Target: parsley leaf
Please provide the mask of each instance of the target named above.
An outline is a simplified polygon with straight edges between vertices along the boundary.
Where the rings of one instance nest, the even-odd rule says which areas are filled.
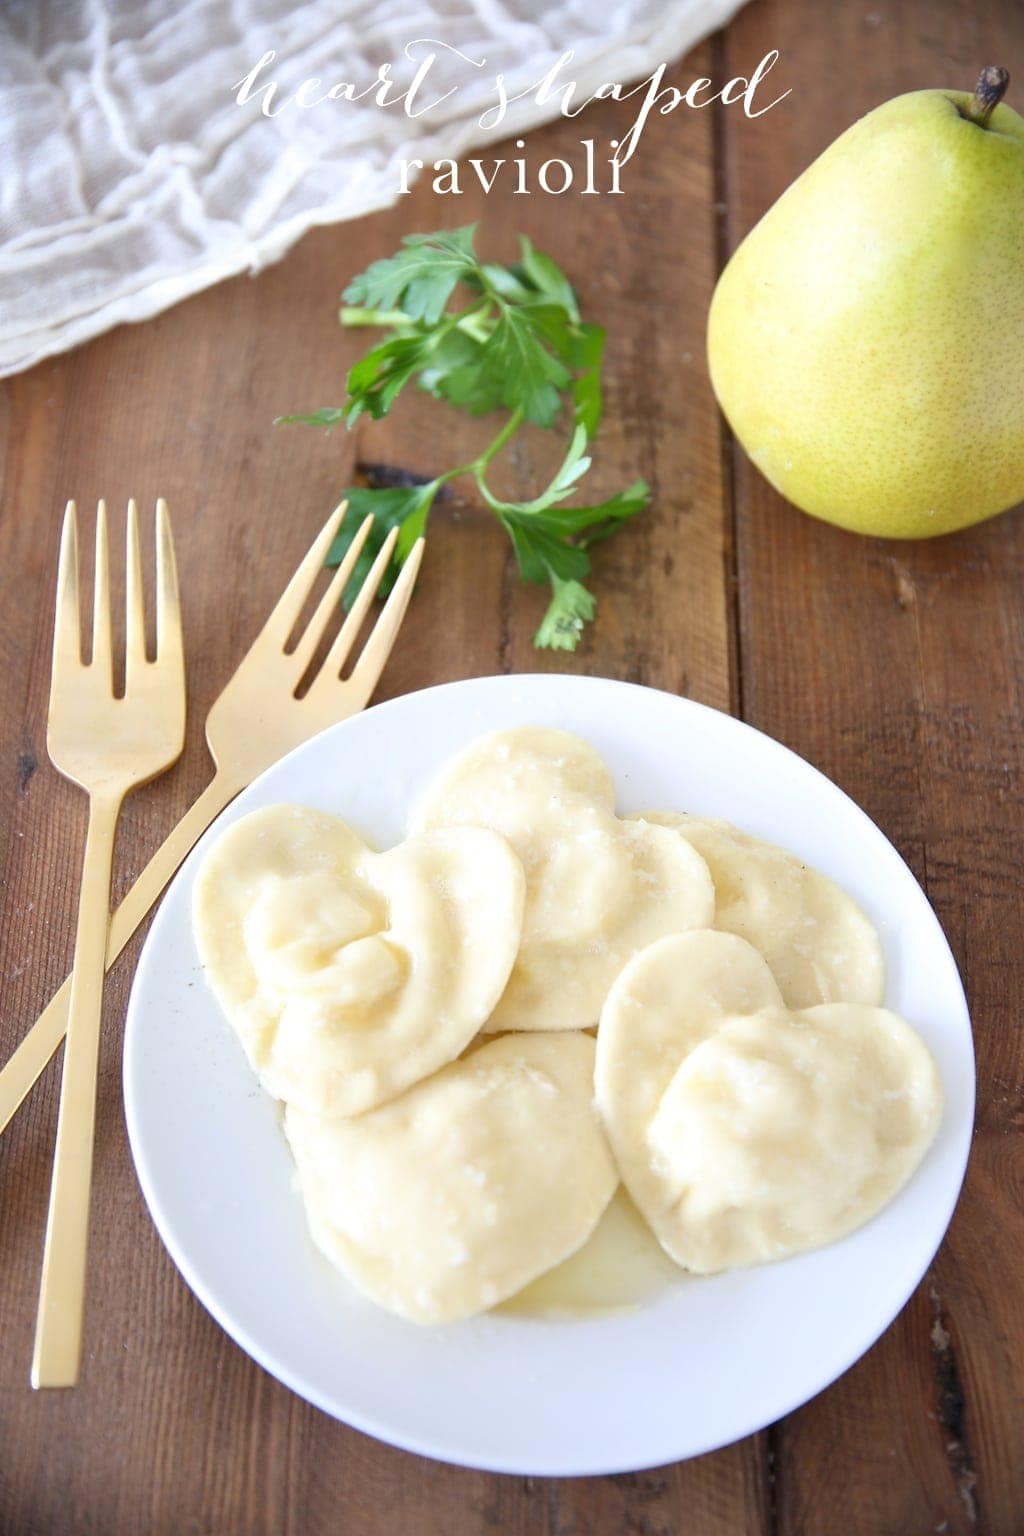
[[[592,436],[596,435],[601,419],[603,407],[601,384],[601,372],[606,336],[604,328],[591,324],[581,324],[573,340],[573,347],[569,360],[575,372],[572,389],[575,420]]]
[[[593,619],[596,607],[594,596],[576,580],[565,581],[555,578],[553,582],[553,597],[540,626],[534,637],[536,647],[570,651],[575,650],[585,624]]]
[[[499,390],[501,403],[511,409],[520,408],[525,418],[546,427],[552,426],[560,408],[560,393],[571,381],[571,373],[543,343],[531,318],[531,311],[507,306],[500,316],[491,335],[481,348],[479,358],[481,371],[490,374]]]
[[[473,253],[474,225],[460,229],[406,237],[401,250],[393,257],[377,261],[348,285],[343,296],[349,304],[387,310],[400,307],[405,314],[430,326],[439,320],[459,280],[476,269],[478,264]]]
[[[350,428],[361,416],[384,417],[409,383],[474,417],[504,410],[506,421],[473,461],[444,471],[423,485],[349,488],[350,514],[331,551],[328,563],[339,563],[366,513],[374,514],[374,526],[345,595],[354,593],[391,527],[401,530],[388,583],[424,529],[435,497],[444,484],[460,476],[471,476],[479,495],[508,533],[523,580],[551,585],[551,602],[534,639],[537,646],[573,650],[596,610],[595,598],[584,584],[590,573],[589,547],[615,533],[649,503],[649,489],[641,479],[601,503],[567,506],[591,464],[590,448],[602,415],[601,371],[606,340],[604,328],[582,320],[575,290],[558,264],[521,235],[518,261],[507,266],[479,260],[474,247],[475,225],[407,237],[395,255],[374,262],[346,287],[340,318],[345,326],[376,326],[388,333],[349,369],[345,405],[279,420],[329,427],[345,421]],[[494,495],[485,479],[491,463],[527,421],[553,431],[564,420],[572,426],[563,460],[546,488],[531,499],[509,502]]]
[[[572,321],[579,324],[580,316],[575,292],[564,273],[550,257],[536,249],[526,236],[520,236],[521,259],[519,265],[511,270],[548,301],[563,309]]]
[[[408,487],[352,487],[343,492],[348,504],[348,512],[326,558],[326,565],[333,567],[340,564],[367,515],[374,519],[342,598],[347,606],[354,600],[387,536],[395,526],[400,528],[395,561],[385,574],[380,586],[381,596],[390,591],[402,562],[416,541],[425,531],[428,515],[439,486],[439,481]]]
[[[351,427],[365,410],[376,420],[387,414],[402,388],[428,364],[431,348],[430,338],[415,334],[395,336],[371,350],[350,370],[348,382],[349,396],[345,411],[346,422]]]
[[[558,579],[585,579],[590,570],[590,559],[584,548],[569,544],[520,516],[504,515],[501,520],[511,538],[521,574],[524,580],[541,583]]]
[[[589,506],[556,507],[540,511],[534,518],[537,525],[562,536],[579,535],[583,547],[588,547],[613,535],[625,521],[641,512],[649,501],[650,493],[645,481],[637,480],[629,487],[602,503]]]

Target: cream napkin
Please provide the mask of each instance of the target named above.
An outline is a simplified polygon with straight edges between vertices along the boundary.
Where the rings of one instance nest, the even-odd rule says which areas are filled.
[[[510,96],[534,86],[568,48],[575,54],[564,74],[586,95],[606,80],[639,80],[725,22],[742,0],[627,0],[600,5],[587,0],[397,0],[231,0],[8,0],[0,14],[0,375],[17,372],[122,322],[141,320],[230,275],[278,260],[309,227],[359,216],[396,201],[402,159],[453,157],[559,114],[557,96],[540,106],[531,96],[511,106],[501,127],[488,133],[478,120],[495,99],[494,76],[503,72]],[[277,80],[276,107],[309,77],[366,87],[389,60],[396,80],[407,84],[416,67],[403,52],[416,39],[439,40],[424,100],[458,87],[448,101],[416,118],[371,103],[338,100],[261,116],[259,85]],[[277,58],[255,79],[255,99],[237,106],[235,87],[271,49]],[[451,217],[440,222],[459,223],[459,198],[451,197]]]

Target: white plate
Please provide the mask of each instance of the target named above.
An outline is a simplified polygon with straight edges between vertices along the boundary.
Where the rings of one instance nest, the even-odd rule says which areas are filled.
[[[546,675],[485,678],[430,689],[378,706],[312,740],[266,773],[227,810],[176,878],[153,925],[139,964],[128,1017],[123,1076],[129,1134],[139,1178],[154,1221],[187,1284],[238,1344],[277,1378],[330,1414],[397,1446],[467,1466],[530,1474],[596,1474],[643,1468],[703,1453],[757,1430],[806,1401],[849,1367],[892,1321],[922,1277],[945,1231],[962,1181],[973,1123],[974,1065],[969,1018],[954,960],[928,901],[899,855],[860,809],[806,762],[741,722],[678,697],[608,680]],[[947,1100],[939,1136],[910,1184],[871,1222],[836,1245],[780,1263],[673,1285],[630,1313],[562,1321],[492,1315],[433,1331],[405,1323],[358,1296],[310,1245],[275,1105],[260,1091],[200,972],[190,925],[191,892],[199,856],[225,824],[260,806],[292,800],[340,813],[380,847],[400,839],[410,801],[444,761],[483,731],[525,723],[552,724],[577,732],[600,750],[613,772],[622,813],[661,806],[724,817],[803,856],[851,891],[882,932],[888,970],[887,1004],[913,1020],[937,1057]]]

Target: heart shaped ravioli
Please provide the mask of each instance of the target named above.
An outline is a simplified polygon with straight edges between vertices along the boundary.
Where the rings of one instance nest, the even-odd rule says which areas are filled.
[[[884,994],[884,963],[878,934],[865,914],[839,886],[783,849],[747,834],[727,822],[668,812],[644,812],[637,820],[677,829],[695,847],[708,865],[716,892],[715,927],[744,937],[766,958],[788,1007],[799,1008],[827,1002],[880,1003]]]
[[[504,836],[519,855],[526,873],[526,902],[520,951],[504,993],[486,1027],[489,1031],[583,1028],[596,1024],[611,983],[634,953],[663,935],[709,925],[714,920],[714,889],[704,860],[686,840],[670,829],[615,816],[613,786],[601,758],[587,744],[569,733],[536,726],[501,731],[477,740],[446,769],[418,805],[411,825],[418,830],[454,825],[487,827]]]
[[[486,830],[452,829],[413,838],[383,854],[374,853],[346,823],[328,814],[297,806],[276,806],[255,812],[232,825],[208,853],[195,888],[194,925],[200,954],[212,986],[268,1092],[314,1113],[358,1114],[391,1098],[458,1055],[491,1012],[509,977],[520,935],[525,885],[522,867],[506,841]]]
[[[716,931],[671,937],[654,944],[626,967],[608,997],[599,1029],[596,1079],[599,1105],[626,1188],[671,1257],[684,1268],[703,1273],[782,1257],[831,1242],[868,1220],[910,1178],[935,1134],[941,1114],[942,1090],[933,1058],[918,1035],[904,1020],[883,1008],[843,1003],[788,1010],[765,960],[740,937]]]
[[[416,1323],[441,1324],[474,1315],[504,1300],[580,1248],[595,1229],[617,1186],[618,1175],[593,1103],[594,1040],[584,1033],[508,1035],[484,1044],[384,1106],[355,1118],[321,1117],[288,1105],[284,1125],[297,1164],[311,1230],[321,1249],[372,1301]]]

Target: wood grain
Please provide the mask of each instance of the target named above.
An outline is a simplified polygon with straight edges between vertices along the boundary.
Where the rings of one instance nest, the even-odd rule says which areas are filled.
[[[190,1296],[150,1226],[129,1161],[120,1100],[120,1030],[136,943],[108,990],[84,1382],[75,1393],[33,1397],[26,1381],[57,1106],[53,1067],[0,1144],[0,1524],[4,1536],[165,1535],[622,1536],[920,1536],[928,1531],[1016,1536],[1024,1504],[1024,1301],[1020,901],[1024,528],[1018,514],[933,545],[882,545],[821,526],[785,507],[722,435],[703,364],[705,314],[718,263],[789,181],[856,115],[902,88],[970,81],[978,64],[1001,61],[1024,77],[1024,16],[1013,0],[874,0],[870,8],[811,0],[754,0],[730,28],[678,67],[677,79],[745,72],[771,47],[793,97],[750,124],[733,111],[654,118],[624,180],[625,198],[434,197],[426,186],[383,215],[309,235],[277,268],[223,285],[142,326],[121,329],[0,387],[0,663],[1,1049],[6,1053],[63,976],[69,958],[85,802],[45,762],[44,725],[56,543],[63,500],[167,496],[175,519],[188,646],[191,728],[182,763],[129,803],[120,836],[117,887],[123,889],[206,778],[200,721],[334,498],[362,461],[430,474],[481,438],[424,400],[348,436],[270,427],[275,414],[335,403],[364,338],[340,333],[332,319],[343,280],[415,229],[479,218],[485,250],[507,256],[513,230],[524,228],[572,272],[586,310],[609,325],[607,417],[591,482],[603,494],[643,473],[656,491],[650,515],[597,553],[598,624],[576,657],[537,654],[530,645],[544,596],[519,584],[503,533],[459,488],[434,514],[423,576],[380,696],[487,672],[568,669],[632,679],[733,709],[815,761],[879,820],[923,881],[949,933],[973,1006],[979,1055],[979,1125],[963,1203],[925,1284],[877,1346],[835,1386],[770,1431],[700,1460],[630,1477],[566,1480],[496,1477],[439,1465],[381,1445],[315,1412],[251,1364]],[[508,487],[531,491],[551,457],[538,434],[503,469]],[[530,134],[530,160],[571,152],[585,125],[570,122]],[[626,115],[608,102],[586,115],[585,132],[611,137]]]
[[[1024,1462],[1008,1448],[1024,1446],[1021,1090],[1020,1005],[1024,967],[1019,946],[1022,750],[1020,742],[1024,531],[1019,512],[948,539],[911,545],[864,540],[807,519],[782,503],[737,450],[733,455],[740,604],[740,670],[745,717],[814,761],[868,810],[906,856],[937,908],[964,976],[975,1027],[980,1078],[977,1128],[966,1187],[949,1235],[925,1281],[895,1326],[842,1381],[772,1431],[777,1530],[784,1533],[1019,1532],[1024,1508]],[[923,85],[971,85],[981,65],[1006,60],[1018,74],[1024,62],[1024,16],[1019,7],[881,4],[824,8],[809,0],[765,0],[742,13],[723,43],[730,67],[773,46],[781,50],[795,98],[756,124],[731,123],[724,164],[729,244],[735,244],[790,182],[846,125],[885,98]]]
[[[5,987],[1,1045],[8,1050],[62,977],[68,961],[84,805],[45,762],[44,731],[55,542],[64,498],[168,497],[175,523],[188,649],[191,725],[187,755],[171,773],[128,803],[120,837],[117,888],[123,889],[205,779],[200,720],[357,462],[383,462],[428,475],[481,439],[480,425],[457,421],[426,400],[347,437],[270,426],[276,414],[339,401],[344,373],[366,338],[342,334],[332,319],[347,276],[395,248],[408,229],[480,219],[483,249],[508,258],[513,230],[523,226],[575,276],[584,307],[610,327],[607,421],[591,483],[603,495],[643,473],[655,489],[655,508],[627,538],[603,545],[596,558],[600,618],[588,646],[573,658],[535,653],[529,639],[545,606],[542,592],[521,589],[506,538],[483,508],[455,495],[434,515],[422,580],[379,696],[482,673],[560,668],[617,676],[683,692],[724,709],[730,706],[730,602],[725,580],[727,531],[718,420],[702,374],[703,326],[715,274],[712,118],[706,114],[654,123],[629,199],[532,199],[526,211],[497,192],[444,203],[424,187],[392,213],[311,235],[277,268],[223,285],[142,326],[121,329],[3,386],[0,425],[4,454],[0,555],[8,599],[0,613],[0,706],[6,726],[0,794],[8,840],[0,909]],[[129,1162],[120,1106],[119,1046],[134,945],[108,991],[84,1380],[74,1395],[31,1396],[27,1376],[58,1084],[53,1067],[0,1144],[4,1242],[0,1266],[0,1528],[3,1532],[304,1533],[342,1529],[350,1536],[531,1533],[667,1532],[687,1510],[708,1534],[767,1531],[767,1468],[764,1436],[686,1465],[626,1478],[555,1482],[469,1473],[397,1452],[327,1419],[264,1375],[214,1325],[181,1283],[147,1219]],[[531,494],[552,453],[538,433],[503,470],[507,485]],[[583,128],[562,124],[530,136],[536,159],[571,150]],[[612,137],[627,110],[609,103],[588,114],[585,132]],[[671,306],[673,327],[650,327],[652,302]],[[708,70],[706,49],[678,71],[685,80]]]

